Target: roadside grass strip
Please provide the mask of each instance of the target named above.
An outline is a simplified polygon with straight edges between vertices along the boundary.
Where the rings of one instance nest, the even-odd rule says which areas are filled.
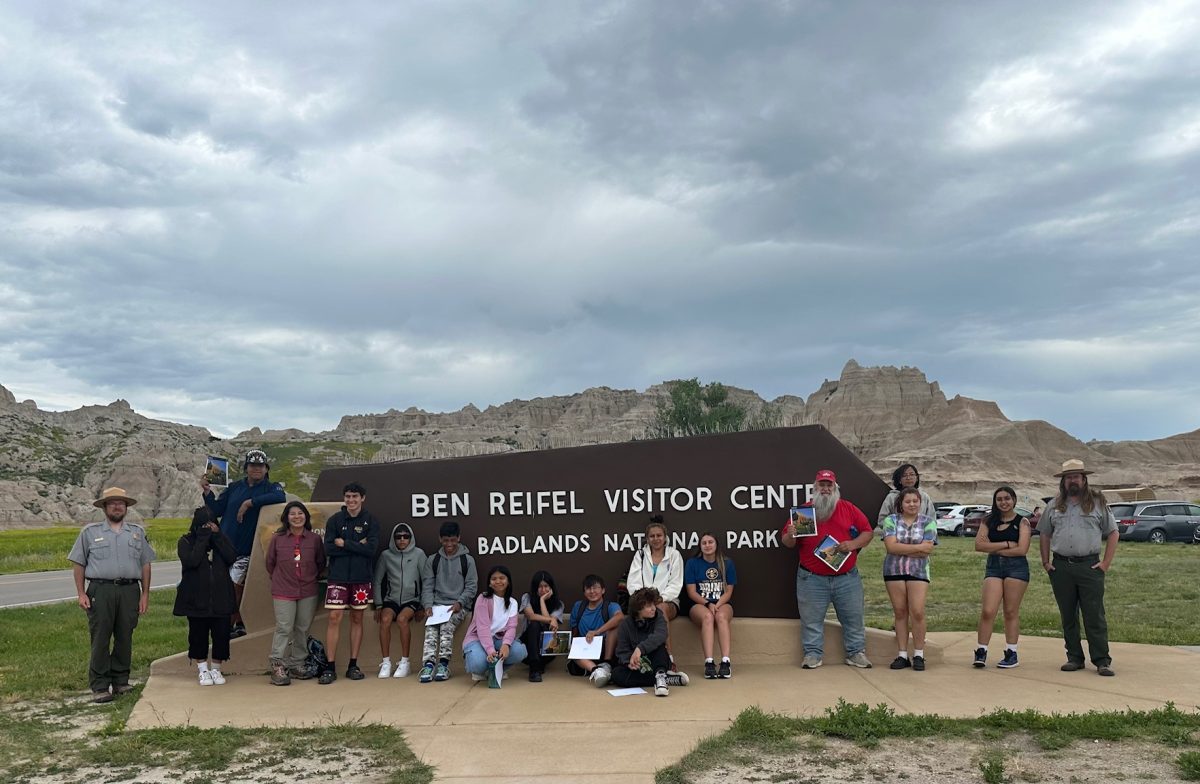
[[[13,529],[0,531],[0,574],[9,574],[70,569],[72,564],[67,557],[82,527],[81,523],[75,526],[61,526],[27,529]],[[160,562],[178,560],[176,547],[179,537],[188,531],[190,519],[176,518],[161,518],[144,521],[148,539],[154,548]]]

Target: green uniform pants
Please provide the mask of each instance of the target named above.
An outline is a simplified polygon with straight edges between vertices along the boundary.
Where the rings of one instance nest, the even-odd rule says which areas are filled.
[[[1049,574],[1052,588],[1060,613],[1067,656],[1068,660],[1083,665],[1085,659],[1080,637],[1079,618],[1081,613],[1092,663],[1098,667],[1111,665],[1104,605],[1105,572],[1093,566],[1100,561],[1098,557],[1072,562],[1056,556],[1052,561],[1054,568]]]
[[[87,613],[91,645],[89,669],[89,682],[92,691],[105,691],[112,687],[128,685],[131,669],[132,647],[132,636],[139,619],[138,609],[141,593],[140,583],[120,585],[90,582],[87,591],[92,607]]]

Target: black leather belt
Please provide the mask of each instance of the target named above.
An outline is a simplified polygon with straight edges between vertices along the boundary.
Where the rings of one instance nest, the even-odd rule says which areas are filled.
[[[140,579],[119,578],[112,579],[88,578],[91,583],[110,584],[120,586],[135,584],[140,583]]]
[[[1082,556],[1078,557],[1055,554],[1053,555],[1054,560],[1059,560],[1071,563],[1091,563],[1099,560],[1099,555],[1097,554]]]

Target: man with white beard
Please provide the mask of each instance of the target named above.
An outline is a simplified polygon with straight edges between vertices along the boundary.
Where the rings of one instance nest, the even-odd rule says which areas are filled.
[[[1060,472],[1054,475],[1060,479],[1058,494],[1045,510],[1039,523],[1041,560],[1048,574],[1061,618],[1068,661],[1059,668],[1067,672],[1085,669],[1085,662],[1079,629],[1079,616],[1082,615],[1091,660],[1100,676],[1113,676],[1107,636],[1107,626],[1103,601],[1106,571],[1111,567],[1119,537],[1116,521],[1102,493],[1090,488],[1083,460],[1072,459],[1064,462]]]
[[[841,499],[834,471],[823,469],[816,473],[813,503],[817,528],[816,537],[797,537],[794,523],[789,519],[781,534],[781,541],[787,548],[798,548],[799,560],[796,581],[796,593],[802,625],[802,639],[804,650],[803,669],[815,669],[823,664],[824,622],[829,605],[833,603],[837,617],[842,626],[846,665],[866,669],[872,666],[865,653],[864,595],[861,578],[856,567],[857,553],[872,540],[874,533],[866,516],[850,502]],[[836,569],[818,554],[818,547],[827,537],[837,540],[836,553],[846,555],[845,561]]]

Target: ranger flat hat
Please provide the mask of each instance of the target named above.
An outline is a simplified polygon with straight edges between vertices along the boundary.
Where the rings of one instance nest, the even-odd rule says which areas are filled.
[[[1068,473],[1079,473],[1084,475],[1088,475],[1095,472],[1085,469],[1084,462],[1078,459],[1068,459],[1062,463],[1060,472],[1053,474],[1054,477],[1059,478]]]
[[[111,487],[103,490],[100,498],[95,501],[93,505],[99,508],[103,508],[108,501],[117,500],[121,500],[125,502],[127,506],[131,506],[136,505],[137,501],[127,495],[124,489],[117,487]]]

